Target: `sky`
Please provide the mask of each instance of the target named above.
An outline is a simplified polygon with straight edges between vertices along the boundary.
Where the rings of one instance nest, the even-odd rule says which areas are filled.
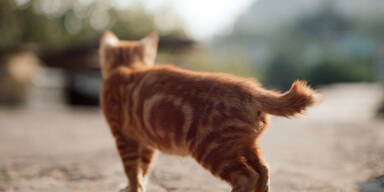
[[[180,17],[187,33],[197,40],[210,40],[214,35],[226,33],[229,33],[233,24],[236,20],[251,4],[258,0],[143,0],[141,2],[147,10],[155,12],[164,8],[171,8],[174,12],[175,15]],[[128,5],[127,0],[117,0],[117,3],[121,4],[121,6]],[[160,23],[163,22],[163,26],[167,26],[166,21],[170,19],[164,18],[159,20]]]

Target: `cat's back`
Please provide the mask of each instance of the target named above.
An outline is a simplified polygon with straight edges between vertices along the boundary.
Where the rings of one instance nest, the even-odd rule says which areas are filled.
[[[104,81],[102,96],[102,104],[117,100],[121,102],[126,103],[125,108],[135,109],[139,110],[144,107],[145,102],[149,102],[159,100],[173,100],[182,105],[187,104],[193,105],[194,110],[202,110],[210,106],[223,106],[228,109],[244,110],[244,106],[249,106],[252,102],[252,95],[255,87],[259,86],[258,82],[248,79],[240,78],[229,74],[217,73],[197,72],[181,69],[177,67],[165,65],[166,66],[155,66],[132,71],[123,68],[118,70],[112,75]]]
[[[204,103],[214,100],[217,102],[233,103],[250,101],[255,88],[260,86],[254,79],[247,79],[228,74],[220,73],[198,72],[191,71],[168,65],[162,65],[160,66],[156,66],[144,68],[136,70],[131,70],[124,68],[119,69],[104,81],[102,93],[102,97],[107,94],[123,94],[124,99],[130,95],[144,100],[155,95],[165,95],[180,98],[184,101]]]
[[[168,65],[164,66],[158,66],[149,68],[146,70],[136,72],[133,76],[138,76],[133,79],[142,79],[144,85],[150,86],[152,91],[163,92],[167,92],[168,94],[181,96],[185,97],[189,96],[196,97],[226,97],[236,98],[243,97],[251,97],[254,88],[260,86],[258,82],[253,79],[242,78],[230,74],[222,73],[196,72]]]

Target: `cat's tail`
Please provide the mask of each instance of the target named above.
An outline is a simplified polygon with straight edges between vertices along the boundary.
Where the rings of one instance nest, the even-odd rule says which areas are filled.
[[[255,102],[258,108],[262,111],[273,115],[282,116],[286,117],[295,115],[303,112],[307,107],[321,102],[322,97],[311,88],[307,84],[306,82],[302,81],[295,81],[291,86],[291,87],[286,93],[281,93],[274,91],[263,89],[262,88],[258,89],[254,96],[256,100]]]

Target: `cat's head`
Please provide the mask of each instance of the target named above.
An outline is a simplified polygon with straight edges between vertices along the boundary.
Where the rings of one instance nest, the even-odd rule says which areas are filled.
[[[123,40],[119,40],[117,36],[113,33],[109,31],[105,32],[100,41],[99,53],[99,57],[102,70],[102,74],[104,78],[108,76],[112,71],[118,67],[123,66],[133,68],[137,68],[145,66],[150,66],[154,64],[157,52],[158,40],[158,36],[156,33],[152,33],[145,37],[140,40],[134,41]]]

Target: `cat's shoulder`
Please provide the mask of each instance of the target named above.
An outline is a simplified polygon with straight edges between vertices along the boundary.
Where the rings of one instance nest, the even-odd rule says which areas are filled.
[[[133,74],[131,70],[128,70],[124,68],[123,68],[116,70],[112,73],[106,78],[104,79],[104,83],[103,83],[105,87],[111,86],[118,85],[122,83],[126,83],[132,81],[133,81]]]
[[[166,72],[171,73],[185,73],[189,71],[185,69],[182,69],[182,68],[169,64],[158,64],[160,65],[151,66],[153,67],[148,67],[148,71],[151,72],[159,72],[168,73]]]
[[[157,65],[149,67],[145,69],[139,70],[134,73],[137,75],[149,75],[154,76],[152,75],[159,76],[166,76],[170,77],[175,76],[182,76],[186,78],[188,76],[196,72],[191,71],[189,70],[183,69],[179,67],[173,65],[167,64],[163,64],[161,65]]]

